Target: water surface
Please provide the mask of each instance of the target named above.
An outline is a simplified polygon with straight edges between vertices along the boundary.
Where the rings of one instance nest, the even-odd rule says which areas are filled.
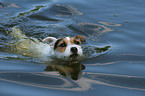
[[[144,15],[145,17],[144,8],[144,1],[140,0],[125,1],[117,0],[75,0],[40,0],[0,0],[0,96],[66,96],[70,95],[85,96],[144,96],[145,92],[145,55],[144,51],[145,47],[145,37],[144,28],[145,22]],[[26,36],[36,38],[41,41],[44,37],[51,36],[58,38],[66,36],[72,36],[81,35],[86,38],[87,42],[82,45],[86,55],[89,50],[90,54],[89,57],[78,64],[53,64],[43,63],[33,58],[14,53],[7,51],[10,49],[6,47],[15,39],[9,35],[13,26],[20,28]],[[94,52],[94,47],[88,47],[89,46],[96,46],[100,48],[110,45],[111,49],[97,54],[93,54],[91,50]],[[88,50],[84,48],[87,46]]]

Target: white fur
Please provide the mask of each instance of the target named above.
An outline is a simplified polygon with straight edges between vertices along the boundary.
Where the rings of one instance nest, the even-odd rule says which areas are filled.
[[[43,38],[42,42],[46,43],[50,43],[49,44],[52,48],[57,40],[56,38],[52,37],[48,37],[44,39]]]
[[[76,57],[75,60],[76,58],[77,60],[82,58],[79,57],[81,57],[83,53],[82,50],[81,46],[75,44],[71,44],[70,39],[71,38],[67,37],[66,38],[68,41],[66,49],[63,53],[58,51],[54,52],[54,56],[58,58],[58,59],[65,60],[73,60],[74,58],[70,58],[70,55],[72,55],[71,49],[72,47],[76,47],[78,50],[78,54],[77,58]]]

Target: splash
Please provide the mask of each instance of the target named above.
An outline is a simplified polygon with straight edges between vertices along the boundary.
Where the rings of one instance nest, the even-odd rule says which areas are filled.
[[[95,58],[101,55],[105,54],[111,49],[111,45],[103,46],[95,46],[91,45],[93,46],[85,46],[83,47],[85,58],[86,59],[90,59]]]

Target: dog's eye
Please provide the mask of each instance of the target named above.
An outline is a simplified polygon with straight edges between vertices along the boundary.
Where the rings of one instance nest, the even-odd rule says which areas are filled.
[[[60,43],[59,47],[66,47],[67,46],[65,42],[61,44]]]
[[[80,44],[80,42],[75,40],[74,43],[78,45]]]

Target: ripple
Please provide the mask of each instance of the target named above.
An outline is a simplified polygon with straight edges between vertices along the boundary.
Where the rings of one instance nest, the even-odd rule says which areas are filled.
[[[46,73],[48,72],[40,72],[36,73],[32,72],[21,72],[23,73],[19,72],[0,72],[0,80],[8,82],[10,82],[18,84],[30,86],[44,88],[50,89],[63,90],[77,91],[77,89],[82,89],[80,88],[72,82],[66,79],[67,78],[60,77],[54,72]]]
[[[103,85],[113,87],[136,90],[145,91],[145,77],[139,76],[133,76],[123,75],[111,74],[95,73],[91,73],[89,72],[85,73],[86,75],[80,79],[74,82],[74,81],[67,80],[66,78],[60,77],[54,72],[37,72],[39,73],[33,72],[0,72],[0,80],[8,82],[10,82],[18,84],[30,86],[49,89],[61,90],[78,91],[83,91],[88,90],[92,88],[91,86],[99,85]]]
[[[108,26],[121,26],[121,24],[118,24],[110,22],[104,22],[101,21],[97,22]]]
[[[93,41],[97,41],[98,37],[104,33],[107,32],[114,31],[114,30],[107,27],[103,25],[91,23],[85,22],[80,22],[77,24],[72,24],[67,27],[75,31],[80,32],[78,33],[84,35],[88,37],[88,39],[91,39]]]
[[[32,13],[36,12],[42,8],[47,6],[39,5],[37,6],[35,6],[35,8],[29,11],[19,13],[17,16],[12,18],[13,19],[19,18],[24,16],[29,15]]]
[[[107,47],[107,45],[102,47],[101,45],[101,47],[97,46],[94,45],[93,47],[93,45],[89,46],[85,45],[87,46],[83,46],[84,56],[85,54],[85,60],[89,59],[87,60],[95,58],[108,52],[111,48],[112,47],[108,45]]]
[[[59,22],[63,20],[61,20],[52,18],[52,17],[45,16],[38,14],[33,14],[28,17],[30,18],[39,20],[46,21],[52,21]]]
[[[87,77],[91,79],[89,80],[94,82],[91,83],[95,84],[99,84],[109,86],[121,88],[130,89],[145,91],[145,77],[143,76],[136,76],[122,75],[112,74],[96,73],[87,73],[89,77]]]
[[[53,11],[51,12],[55,12],[57,16],[69,16],[78,15],[82,15],[82,13],[80,12],[75,8],[69,5],[64,5],[56,4],[54,5],[49,9]]]
[[[5,6],[5,4],[4,3],[0,1],[0,8],[4,8]]]

